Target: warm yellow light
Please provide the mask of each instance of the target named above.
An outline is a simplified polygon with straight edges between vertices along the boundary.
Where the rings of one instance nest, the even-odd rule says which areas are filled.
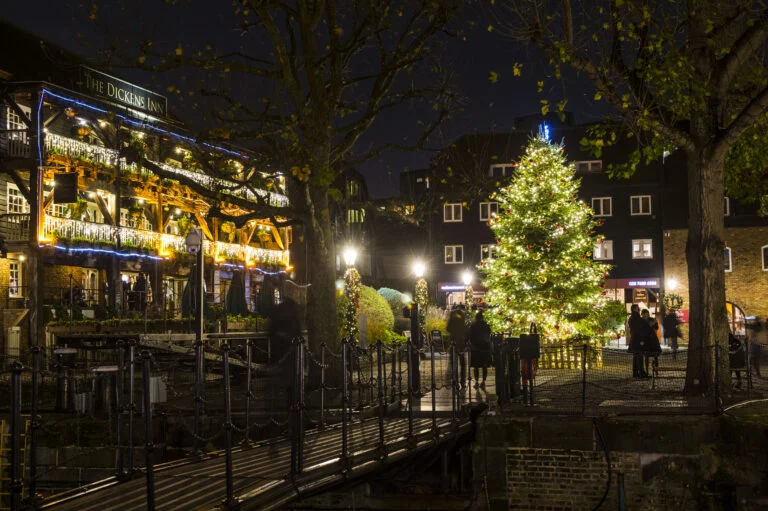
[[[20,254],[18,259],[22,262],[25,261],[26,257],[24,254]]]
[[[464,271],[462,275],[462,279],[465,286],[469,286],[471,284],[472,280],[472,276],[471,272],[467,271]]]
[[[357,256],[357,251],[353,246],[348,246],[344,248],[343,255],[346,265],[350,267],[354,266]]]
[[[181,209],[180,208],[176,208],[175,210],[175,214],[178,215],[182,214],[181,213]]]
[[[144,203],[144,199],[140,199],[142,198],[138,199],[138,203],[139,205],[143,205]]]
[[[138,138],[140,139],[144,139],[145,135],[145,133],[141,132],[140,131],[137,135]]]
[[[99,125],[102,129],[103,128],[107,126],[107,122],[103,120],[99,120]]]
[[[421,261],[416,261],[413,266],[413,271],[416,277],[418,278],[422,278],[424,274],[426,269],[425,264]]]
[[[678,287],[679,284],[677,280],[673,278],[669,278],[668,280],[667,278],[666,286],[667,290],[671,291],[675,291]]]

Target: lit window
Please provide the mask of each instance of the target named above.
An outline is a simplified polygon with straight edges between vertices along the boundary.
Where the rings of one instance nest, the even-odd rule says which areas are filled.
[[[631,215],[635,216],[640,215],[651,215],[651,195],[642,195],[638,196],[630,196],[631,206]]]
[[[15,260],[9,260],[9,282],[8,295],[11,297],[17,297],[22,296],[22,280],[21,261]]]
[[[463,263],[463,245],[445,245],[445,264],[458,264]]]
[[[597,197],[592,199],[592,208],[594,212],[594,217],[605,217],[612,216],[612,197]]]
[[[653,259],[652,239],[636,239],[632,241],[632,259]]]
[[[732,253],[730,248],[726,247],[724,250],[724,264],[725,272],[732,272]]]
[[[462,205],[459,203],[444,204],[444,222],[462,222]]]
[[[348,223],[352,224],[353,223],[363,223],[365,218],[365,209],[349,209],[348,212]]]
[[[497,178],[507,177],[511,176],[514,170],[514,163],[506,163],[504,164],[494,164],[490,165],[489,174],[490,177]]]
[[[600,172],[602,169],[602,160],[593,160],[591,161],[578,161],[575,163],[577,172]]]
[[[613,240],[603,240],[602,244],[598,242],[595,246],[593,254],[593,258],[596,260],[613,260]]]
[[[480,221],[489,221],[494,217],[498,215],[498,202],[480,202]]]
[[[28,203],[21,193],[18,187],[12,183],[7,183],[7,194],[6,213],[16,215],[29,213],[29,205]],[[10,217],[8,220],[13,223],[18,223],[22,220],[18,217]]]
[[[728,197],[724,197],[724,216],[729,216],[730,214],[730,200]]]
[[[349,197],[358,197],[359,193],[359,183],[356,181],[349,181],[348,186],[348,193]]]
[[[488,260],[497,258],[497,249],[496,245],[492,244],[481,244],[480,247],[481,257],[480,255],[481,260]]]
[[[27,126],[15,110],[8,106],[6,111],[7,127],[8,130],[18,130],[22,133],[12,133],[9,138],[13,139],[26,138],[26,132]],[[31,108],[19,105],[20,110],[26,115],[28,120],[30,117]]]

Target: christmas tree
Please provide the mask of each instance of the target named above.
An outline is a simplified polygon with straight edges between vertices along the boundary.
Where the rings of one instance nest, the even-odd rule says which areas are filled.
[[[604,241],[595,231],[599,223],[593,220],[592,209],[578,198],[579,180],[574,179],[574,165],[567,162],[561,145],[551,143],[542,132],[530,142],[508,185],[490,197],[499,204],[498,213],[489,223],[497,242],[494,258],[482,262],[480,268],[484,276],[483,282],[488,291],[486,299],[493,311],[486,316],[496,331],[519,331],[535,321],[542,333],[551,338],[565,338],[576,334],[575,322],[596,307],[601,296],[608,267],[592,260],[595,244]]]

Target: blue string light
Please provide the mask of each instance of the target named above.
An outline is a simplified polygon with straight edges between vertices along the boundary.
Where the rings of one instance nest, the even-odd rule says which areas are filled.
[[[71,252],[108,254],[126,258],[133,257],[145,258],[153,260],[163,260],[164,258],[147,254],[133,253],[125,253],[112,250],[89,248],[74,248],[57,245],[53,245],[55,249],[57,249]]]

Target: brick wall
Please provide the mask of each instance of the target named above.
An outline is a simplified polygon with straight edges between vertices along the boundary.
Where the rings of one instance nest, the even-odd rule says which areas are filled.
[[[763,271],[761,246],[768,245],[768,227],[732,227],[725,230],[725,244],[731,249],[732,271],[725,274],[726,299],[741,307],[746,315],[755,315],[764,319],[768,317],[768,271]],[[685,253],[687,230],[666,230],[663,238],[664,248],[665,276],[667,280],[674,279],[678,282],[678,287],[674,292],[681,295],[685,301],[683,308],[688,310],[689,298],[689,291]]]

